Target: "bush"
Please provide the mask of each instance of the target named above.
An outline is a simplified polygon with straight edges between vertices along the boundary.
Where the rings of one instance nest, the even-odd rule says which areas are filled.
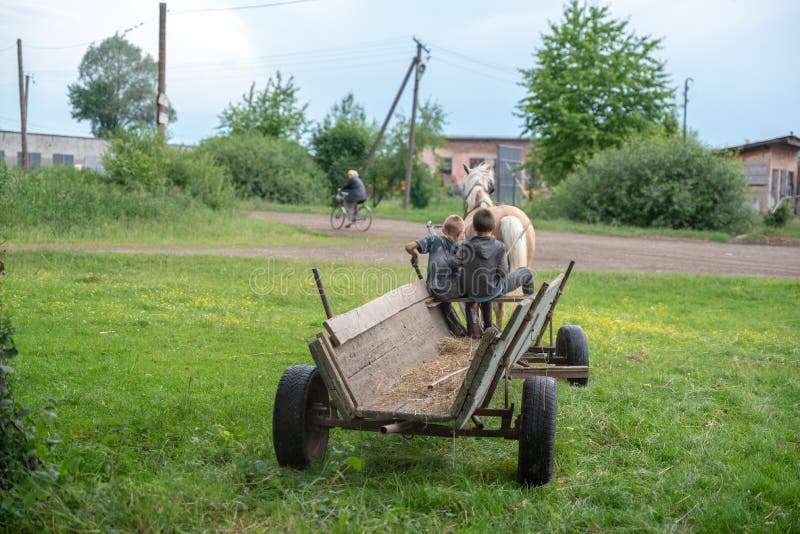
[[[122,186],[129,191],[144,191],[157,192],[169,187],[173,187],[187,193],[201,202],[215,209],[228,207],[235,201],[235,191],[224,167],[220,166],[208,155],[198,154],[191,150],[167,146],[158,136],[156,132],[144,130],[121,132],[104,158],[105,178],[108,182]]]
[[[775,228],[784,227],[792,217],[791,210],[788,205],[784,203],[779,208],[774,211],[767,212],[764,216],[764,224],[769,227]]]
[[[717,155],[691,138],[685,142],[669,137],[635,139],[625,143],[620,148],[603,151],[579,166],[555,192],[558,204],[565,216],[575,220],[593,223],[599,222],[644,227],[663,227],[677,229],[718,230],[734,233],[744,229],[752,215],[747,194],[748,182],[739,162],[735,158]]]
[[[200,154],[209,154],[219,164],[226,168],[234,184],[242,195],[259,197],[265,200],[289,204],[302,204],[319,202],[327,198],[326,177],[301,145],[289,140],[265,137],[258,135],[219,137],[205,140],[198,150]]]

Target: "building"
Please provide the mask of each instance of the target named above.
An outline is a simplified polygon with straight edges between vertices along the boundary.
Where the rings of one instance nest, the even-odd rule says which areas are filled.
[[[530,153],[530,141],[524,138],[448,136],[444,147],[433,150],[427,146],[422,152],[421,159],[437,175],[442,179],[443,184],[452,186],[455,191],[461,191],[466,173],[463,166],[472,167],[486,160],[495,161],[495,172],[498,184],[498,199],[505,203],[515,203],[527,194],[527,175],[516,168],[528,160]]]
[[[109,140],[88,137],[27,133],[27,143],[29,168],[34,169],[43,165],[69,165],[81,168],[88,168],[102,171],[102,157],[110,144]],[[21,139],[21,133],[12,131],[0,130],[0,160],[10,166],[22,164]]]
[[[800,138],[791,133],[787,136],[730,147],[725,150],[739,154],[744,169],[749,178],[750,193],[754,199],[754,208],[759,211],[765,211],[774,208],[781,200],[790,202],[794,208],[797,204],[797,199],[800,194],[800,180],[798,176],[800,169],[798,154],[800,150]]]

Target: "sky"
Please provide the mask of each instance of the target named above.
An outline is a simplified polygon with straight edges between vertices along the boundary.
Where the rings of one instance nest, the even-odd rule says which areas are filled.
[[[519,70],[535,66],[534,54],[552,22],[560,22],[564,4],[561,0],[401,0],[167,0],[166,92],[179,117],[168,129],[171,142],[193,144],[218,133],[219,115],[232,102],[238,102],[254,81],[259,90],[276,71],[294,78],[300,104],[308,103],[308,118],[318,122],[350,91],[372,120],[383,122],[416,49],[414,36],[430,50],[422,55],[427,67],[420,83],[420,99],[438,102],[447,115],[446,135],[517,137],[525,133],[515,109],[525,92]],[[687,127],[710,147],[726,147],[800,132],[800,70],[795,54],[800,13],[800,0],[611,0],[591,3],[608,6],[613,18],[627,20],[634,33],[664,39],[655,56],[663,61],[676,93],[676,105],[682,106],[685,81],[689,77]],[[89,45],[119,33],[157,60],[158,56],[158,2],[121,0],[0,0],[0,129],[20,131],[17,39],[22,39],[24,72],[31,76],[28,102],[28,132],[90,136],[90,124],[73,120],[66,87],[78,80],[78,66]],[[410,82],[398,105],[398,111],[410,116],[413,93]]]

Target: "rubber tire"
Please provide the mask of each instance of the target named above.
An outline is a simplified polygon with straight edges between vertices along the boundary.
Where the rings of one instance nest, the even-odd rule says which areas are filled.
[[[556,340],[556,355],[566,357],[568,366],[589,366],[589,357],[588,340],[582,328],[577,325],[565,325],[558,329]],[[588,382],[588,377],[584,378],[567,378],[571,385],[587,386]]]
[[[372,221],[372,212],[370,208],[365,205],[361,205],[360,207],[354,223],[357,229],[361,230],[362,232],[366,232],[371,227]]]
[[[517,481],[521,486],[539,486],[549,482],[553,475],[557,406],[557,385],[553,378],[540,376],[526,378],[523,388],[520,423],[519,446]]]
[[[332,228],[336,230],[341,229],[345,222],[348,218],[347,213],[344,207],[340,206],[336,206],[332,211],[330,217],[330,223]]]
[[[275,398],[273,414],[273,444],[278,464],[283,467],[287,466],[302,469],[313,463],[323,459],[327,451],[329,428],[317,426],[310,423],[311,409],[313,403],[322,403],[326,406],[330,406],[327,389],[316,367],[307,365],[295,365],[287,368],[280,379]]]

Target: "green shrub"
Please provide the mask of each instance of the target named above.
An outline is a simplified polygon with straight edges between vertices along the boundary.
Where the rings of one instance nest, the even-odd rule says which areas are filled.
[[[164,166],[167,155],[165,143],[161,140],[156,131],[144,130],[119,131],[113,140],[109,149],[104,156],[103,163],[105,170],[105,177],[109,182],[120,185],[130,190],[139,189],[155,189],[165,187],[168,181]]]
[[[661,227],[677,229],[718,230],[734,233],[744,229],[752,215],[747,194],[747,178],[735,158],[718,155],[691,138],[685,142],[669,137],[635,139],[624,143],[620,148],[605,150],[579,166],[555,192],[559,206],[565,216],[575,220],[593,223],[597,222],[645,227]]]
[[[170,184],[185,192],[213,209],[218,209],[230,207],[235,203],[236,197],[235,190],[226,169],[216,163],[213,157],[209,154],[192,151],[185,151],[171,150],[165,162],[165,170]]]
[[[136,130],[120,133],[118,138],[114,140],[104,160],[105,178],[108,182],[119,185],[130,191],[144,191],[157,192],[171,186],[187,193],[201,202],[215,209],[229,207],[235,199],[235,191],[224,167],[217,164],[212,157],[187,149],[171,147],[165,144],[155,132],[146,130]]]
[[[55,236],[62,234],[73,228],[99,227],[108,222],[121,222],[133,220],[172,220],[198,204],[189,194],[170,188],[164,188],[154,191],[142,189],[128,190],[116,184],[108,182],[106,178],[90,170],[77,170],[68,166],[47,166],[28,173],[12,171],[3,177],[3,184],[0,190],[0,228],[27,228],[40,226],[49,228]]]
[[[217,163],[226,168],[236,188],[245,196],[255,196],[270,201],[289,204],[301,204],[318,202],[327,199],[326,177],[301,145],[289,140],[253,135],[242,136],[218,137],[205,140],[198,149],[199,153],[211,155]]]
[[[784,203],[779,208],[774,211],[767,212],[764,216],[764,225],[774,228],[781,228],[785,226],[792,217],[791,211],[788,205]]]

